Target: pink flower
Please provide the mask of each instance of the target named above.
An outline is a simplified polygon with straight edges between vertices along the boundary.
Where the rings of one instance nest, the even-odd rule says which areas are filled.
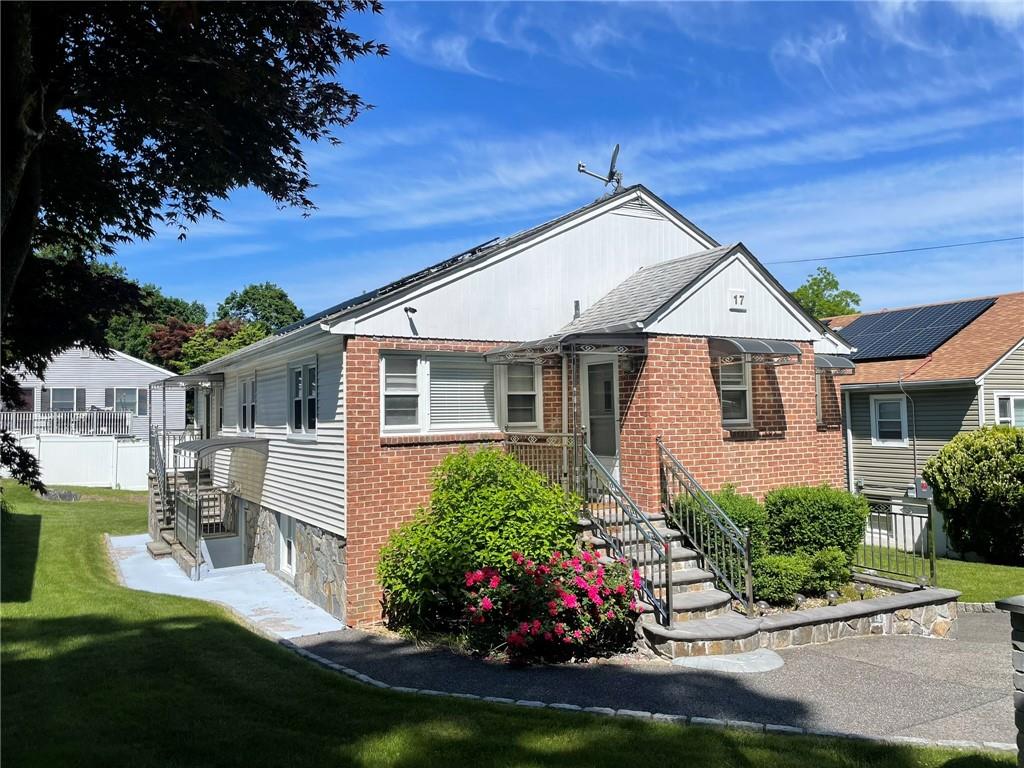
[[[526,622],[520,622],[518,630],[519,633],[524,635],[529,633],[530,625]]]
[[[481,601],[481,606],[482,610],[487,611],[493,609],[493,604],[489,597],[485,597]]]
[[[475,613],[477,609],[472,605],[468,605],[467,607],[467,611],[471,614]]]
[[[555,563],[561,560],[562,556],[560,551],[555,550],[551,555],[549,561],[551,563]]]
[[[501,581],[500,577],[494,574],[490,579],[488,586],[491,589],[495,589],[500,585]]]
[[[520,633],[516,632],[511,632],[507,637],[507,641],[509,645],[514,646],[521,647],[526,645],[526,639]]]
[[[538,619],[534,619],[530,626],[530,635],[537,635],[540,631],[542,626],[540,621]]]
[[[589,586],[587,582],[584,578],[580,576],[575,576],[573,582],[578,589],[586,590]]]
[[[544,640],[549,642],[553,640],[553,636],[551,632],[544,632],[543,634],[543,638]]]
[[[577,639],[581,639],[583,635],[581,631],[582,630],[577,629],[572,633],[575,638]]]
[[[610,609],[606,612],[605,617],[610,620],[615,618],[615,615],[614,610]]]
[[[517,564],[521,564],[524,560],[524,556],[518,552],[512,552],[511,557],[512,561]]]
[[[639,605],[636,600],[631,600],[629,605],[629,609],[631,612],[638,613],[639,611]]]
[[[570,562],[573,569],[578,573],[583,571],[583,566],[578,557],[574,557]]]
[[[593,560],[592,554],[588,551],[583,551],[581,554],[582,558],[585,563],[590,564]]]
[[[563,593],[562,600],[566,608],[571,609],[575,609],[578,605],[578,601],[576,596],[570,593]]]
[[[482,582],[484,578],[484,574],[482,570],[477,570],[465,573],[465,583],[467,587],[470,587],[477,583]]]
[[[560,636],[565,633],[565,628],[563,623],[557,623],[554,627],[555,634]]]
[[[626,586],[621,584],[615,587],[615,594],[622,595],[626,594]]]
[[[643,580],[639,570],[637,569],[633,569],[632,574],[632,581],[634,589],[640,590],[643,584]]]
[[[587,625],[588,626],[585,626],[583,631],[586,635],[590,635],[592,633],[592,629],[591,626]]]

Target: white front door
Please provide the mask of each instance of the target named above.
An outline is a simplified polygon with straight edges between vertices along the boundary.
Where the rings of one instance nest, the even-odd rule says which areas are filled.
[[[616,355],[588,355],[581,357],[581,368],[582,418],[587,431],[587,443],[591,450],[609,472],[617,479],[619,470],[619,439],[618,364]]]

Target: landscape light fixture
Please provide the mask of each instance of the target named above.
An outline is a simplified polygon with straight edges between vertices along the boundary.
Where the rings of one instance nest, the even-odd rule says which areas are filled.
[[[801,593],[796,593],[793,599],[796,610],[799,610],[806,601],[806,597]]]
[[[769,603],[763,600],[759,600],[761,601],[757,601],[756,606],[759,615],[765,615],[768,611],[770,607]]]
[[[865,596],[865,594],[867,587],[863,582],[857,582],[854,586],[855,591],[858,593],[860,599],[863,600]]]
[[[826,595],[829,605],[836,605],[838,601],[839,597],[839,593],[835,590],[829,590]]]

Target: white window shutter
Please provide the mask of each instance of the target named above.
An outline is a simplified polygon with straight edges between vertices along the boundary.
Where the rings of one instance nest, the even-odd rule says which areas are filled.
[[[493,367],[482,360],[438,358],[431,358],[430,363],[430,428],[447,427],[481,427],[496,428],[496,423]]]

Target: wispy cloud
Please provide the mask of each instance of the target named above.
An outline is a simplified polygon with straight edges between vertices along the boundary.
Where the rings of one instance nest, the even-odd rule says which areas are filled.
[[[817,32],[806,36],[786,36],[779,40],[772,49],[772,58],[778,69],[785,64],[795,61],[809,65],[817,70],[827,85],[834,90],[827,69],[837,48],[847,41],[846,27],[842,24],[834,23]]]
[[[993,22],[996,26],[1013,31],[1020,31],[1024,23],[1024,4],[1018,0],[961,0],[954,4],[958,11],[966,16],[983,18]]]

